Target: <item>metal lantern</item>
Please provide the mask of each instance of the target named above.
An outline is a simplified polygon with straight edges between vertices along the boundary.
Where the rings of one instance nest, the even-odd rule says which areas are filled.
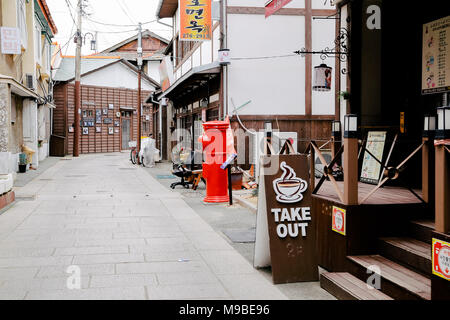
[[[218,51],[218,60],[220,65],[225,66],[230,64],[231,63],[230,56],[230,49],[221,49],[219,50]]]
[[[434,137],[436,128],[436,116],[432,115],[425,115],[424,120],[424,124],[423,137]]]
[[[344,115],[344,138],[357,138],[358,136],[358,120],[357,115],[354,114]]]
[[[199,102],[200,107],[205,108],[203,107],[208,107],[209,103],[208,99],[207,98],[203,98],[200,102],[200,104]]]
[[[450,106],[446,106],[438,108],[437,109],[437,119],[438,117],[437,123],[436,138],[439,139],[449,139],[450,137]]]
[[[331,90],[332,78],[332,68],[328,66],[325,64],[321,64],[320,66],[316,66],[314,69],[314,81],[313,90],[316,91],[329,91]]]
[[[332,124],[332,136],[335,137],[340,137],[341,133],[341,122],[339,121],[333,121]]]
[[[168,104],[168,100],[170,99],[166,98],[162,98],[160,104],[162,106],[167,106]]]
[[[96,51],[97,45],[96,40],[91,40],[91,51]]]

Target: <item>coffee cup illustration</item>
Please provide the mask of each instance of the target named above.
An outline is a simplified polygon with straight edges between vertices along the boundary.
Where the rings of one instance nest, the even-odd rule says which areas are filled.
[[[304,198],[302,193],[306,191],[308,187],[308,183],[304,180],[297,177],[295,171],[291,167],[286,164],[286,162],[282,162],[280,167],[283,172],[282,176],[279,178],[274,180],[273,183],[274,190],[277,195],[276,200],[281,203],[295,203],[299,202]]]

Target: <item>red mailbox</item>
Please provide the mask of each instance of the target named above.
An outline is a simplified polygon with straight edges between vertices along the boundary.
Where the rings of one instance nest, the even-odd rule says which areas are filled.
[[[203,136],[198,139],[203,145],[204,158],[203,169],[203,176],[206,180],[206,196],[203,202],[212,203],[216,203],[229,202],[228,187],[227,171],[220,168],[223,163],[227,160],[226,141],[227,130],[229,126],[229,122],[223,121],[212,121],[203,124],[204,132]]]

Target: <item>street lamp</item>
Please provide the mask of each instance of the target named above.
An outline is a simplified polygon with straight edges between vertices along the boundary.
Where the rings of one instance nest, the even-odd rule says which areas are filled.
[[[331,89],[332,75],[332,68],[328,66],[325,64],[321,64],[321,65],[314,67],[314,83],[313,88],[312,86],[313,91],[330,91]]]
[[[339,121],[333,121],[332,123],[332,127],[331,132],[332,130],[332,136],[335,138],[337,138],[341,136],[341,122]]]
[[[437,109],[437,115],[438,119],[437,123],[436,138],[439,139],[449,139],[450,137],[450,106],[446,106],[438,108]]]
[[[357,138],[358,136],[358,120],[357,115],[353,114],[349,114],[344,116],[344,138]]]
[[[434,115],[425,115],[424,120],[424,124],[423,137],[428,138],[433,138],[435,134],[436,126],[436,116]]]

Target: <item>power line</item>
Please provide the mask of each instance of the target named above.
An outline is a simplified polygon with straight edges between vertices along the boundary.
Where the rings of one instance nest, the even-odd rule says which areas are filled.
[[[120,7],[121,9],[129,19],[132,23],[136,23],[135,22],[130,16],[127,12],[122,5],[123,4],[119,1],[121,0],[116,0],[116,2]]]
[[[138,25],[136,24],[130,25],[120,24],[116,24],[106,23],[94,20],[90,18],[86,17],[86,19],[97,24],[103,25],[105,26],[122,27],[135,27]],[[144,25],[152,23],[157,22],[157,20],[153,20],[149,21],[142,23],[142,25]]]
[[[65,0],[65,2],[71,17],[74,23],[75,24],[76,24],[75,19],[72,13],[72,11],[70,7],[71,7],[71,5],[68,0]]]

